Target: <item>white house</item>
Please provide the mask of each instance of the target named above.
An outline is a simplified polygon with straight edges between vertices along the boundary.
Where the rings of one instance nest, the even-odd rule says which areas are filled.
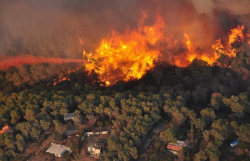
[[[46,153],[50,153],[55,155],[57,157],[61,157],[65,154],[64,153],[68,151],[70,153],[72,152],[70,148],[66,146],[54,143],[51,143],[51,147],[49,147],[46,151]]]
[[[99,157],[101,153],[101,149],[102,145],[98,143],[90,143],[89,145],[88,143],[88,147],[87,150],[90,155],[91,156],[95,158],[99,158]]]

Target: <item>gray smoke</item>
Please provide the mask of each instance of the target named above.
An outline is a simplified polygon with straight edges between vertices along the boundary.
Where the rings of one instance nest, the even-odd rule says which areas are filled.
[[[21,53],[35,55],[69,57],[81,57],[81,48],[93,48],[102,37],[114,30],[122,31],[130,24],[136,23],[137,17],[139,11],[132,7],[137,7],[136,1],[132,0],[127,1],[107,0],[85,0],[81,1],[77,0],[14,0],[0,0],[0,55],[15,55]],[[79,38],[84,39],[84,45],[81,47],[79,43]],[[130,12],[131,9],[134,12]]]
[[[217,16],[221,14],[223,18],[227,19],[227,23],[235,22],[231,15],[249,14],[249,0],[157,0],[10,0],[0,0],[0,57],[9,55],[28,54],[39,56],[76,57],[81,57],[81,52],[83,48],[87,50],[93,50],[98,44],[102,38],[110,34],[112,31],[123,32],[127,29],[136,27],[142,11],[146,11],[149,15],[148,22],[157,14],[161,14],[168,27],[167,32],[172,33],[177,37],[182,37],[184,31],[197,35],[197,39],[206,39],[211,42],[215,36],[210,34],[220,28],[221,24],[214,24],[211,26],[212,23],[222,21]],[[80,37],[84,43],[82,46],[79,42]],[[222,14],[218,10],[224,10]],[[200,33],[209,33],[204,35]],[[218,12],[213,12],[215,9]]]
[[[199,12],[206,13],[212,12],[212,10],[217,9],[223,9],[228,11],[233,14],[237,15],[248,14],[250,13],[250,1],[248,0],[192,0],[192,1],[194,5],[197,9]]]

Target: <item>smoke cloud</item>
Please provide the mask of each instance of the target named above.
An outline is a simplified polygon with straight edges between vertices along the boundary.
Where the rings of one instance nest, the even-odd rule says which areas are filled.
[[[93,48],[102,37],[114,30],[122,31],[130,24],[136,23],[138,14],[133,15],[130,11],[132,9],[134,14],[138,11],[132,6],[136,7],[136,1],[129,0],[128,2],[113,0],[106,0],[105,2],[100,0],[82,0],[84,1],[74,0],[69,1],[67,0],[15,0],[11,1],[5,0],[0,0],[0,51],[1,55],[14,55],[22,53],[43,56],[77,57],[81,57],[81,48]],[[79,39],[83,39],[83,46],[79,43]]]
[[[194,5],[197,9],[199,12],[206,13],[212,12],[212,10],[217,9],[221,9],[226,10],[233,14],[238,15],[245,14],[249,14],[250,12],[250,1],[248,0],[204,0],[192,0],[192,1]]]
[[[214,40],[218,34],[223,34],[224,28],[240,23],[237,17],[232,15],[238,15],[249,14],[249,0],[190,0],[120,0],[27,0],[0,0],[0,56],[13,56],[21,54],[27,54],[35,56],[42,56],[80,58],[82,50],[93,51],[99,43],[102,38],[107,36],[113,31],[124,32],[129,28],[133,28],[137,26],[138,20],[140,19],[142,12],[147,12],[148,16],[146,23],[151,23],[156,14],[160,14],[166,23],[166,32],[173,34],[176,38],[183,37],[183,33],[187,32],[194,35],[194,40],[207,40],[197,44],[203,47],[209,42]],[[249,21],[248,18],[243,21]],[[171,53],[176,51],[167,51]]]

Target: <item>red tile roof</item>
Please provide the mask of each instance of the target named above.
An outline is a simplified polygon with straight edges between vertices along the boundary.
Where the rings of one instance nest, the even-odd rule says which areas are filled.
[[[182,150],[182,147],[181,146],[169,143],[167,146],[167,148],[171,150],[178,151]]]
[[[0,134],[3,134],[7,132],[13,132],[13,130],[10,126],[6,125],[8,126],[4,126],[2,129],[1,131],[0,129]]]

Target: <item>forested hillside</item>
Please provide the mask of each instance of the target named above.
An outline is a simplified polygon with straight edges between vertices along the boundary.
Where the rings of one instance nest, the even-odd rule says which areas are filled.
[[[24,66],[18,69],[14,68],[1,72],[0,111],[0,127],[8,125],[14,129],[13,133],[0,134],[0,160],[20,160],[20,154],[24,153],[29,144],[34,142],[42,144],[46,137],[45,133],[52,131],[51,135],[58,139],[64,139],[63,130],[67,123],[63,119],[64,114],[72,112],[85,119],[88,114],[97,117],[96,127],[112,126],[111,131],[101,156],[100,160],[129,161],[127,160],[173,161],[174,159],[202,161],[207,160],[215,161],[224,160],[249,160],[250,136],[250,104],[249,67],[249,47],[240,53],[230,64],[230,68],[225,68],[217,65],[209,66],[204,62],[196,60],[186,68],[181,68],[160,64],[155,68],[147,73],[141,80],[137,80],[126,83],[121,82],[111,87],[103,87],[96,81],[95,76],[89,77],[81,68],[67,75],[68,79],[53,85],[55,78],[39,76],[44,69],[53,70],[57,68],[46,65]],[[166,145],[170,142],[175,142],[179,140],[188,140],[190,145],[182,150],[177,156],[167,151]],[[230,143],[236,139],[240,140],[237,153],[230,147]],[[157,134],[154,130],[159,124],[163,124],[165,128]],[[76,159],[77,155],[72,155],[68,159]],[[220,61],[226,63],[226,57]]]

